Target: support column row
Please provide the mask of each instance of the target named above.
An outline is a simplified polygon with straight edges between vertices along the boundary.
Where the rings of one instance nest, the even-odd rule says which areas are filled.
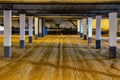
[[[41,18],[40,20],[38,17],[35,17],[34,21],[35,21],[34,27],[35,31],[34,29],[35,33],[35,39],[39,38],[37,37],[39,36],[40,37],[44,37],[45,35],[45,20]]]
[[[7,10],[5,11],[4,12],[4,57],[11,57],[12,56],[11,47],[11,32],[12,20],[12,16],[11,18],[12,14],[12,11],[11,10]]]
[[[117,31],[117,13],[115,12],[111,12],[113,13],[109,13],[109,58],[115,58],[116,57],[116,53],[117,39],[117,33],[116,35]],[[97,49],[101,48],[101,16],[96,16],[96,47]],[[92,17],[89,17],[88,20],[88,43],[91,43],[92,41]],[[86,24],[84,21],[84,32],[85,30],[85,24]]]
[[[29,16],[29,43],[32,43],[33,29],[33,16]]]
[[[80,19],[78,19],[77,22],[77,31],[79,35],[80,33]]]
[[[88,43],[91,43],[92,41],[92,17],[89,17],[88,20]]]
[[[25,14],[20,14],[20,48],[25,48]]]
[[[35,31],[34,29],[35,33],[35,39],[39,38],[38,37],[38,17],[35,17],[34,23],[35,22],[34,27]]]
[[[86,40],[87,40],[87,19],[84,18],[83,21],[84,31],[83,35],[84,33],[83,39]]]
[[[12,46],[11,39],[12,25],[12,11],[10,10],[5,10],[4,13],[3,17],[4,15],[4,57],[12,57],[11,44]],[[22,13],[20,15],[20,48],[25,48],[25,15],[26,14]],[[29,43],[32,43],[33,29],[33,16],[29,16]],[[40,24],[39,22],[39,26],[41,24],[41,28],[39,28],[40,34],[41,36],[41,33],[43,37],[45,33],[43,33],[45,29],[43,28],[42,27],[45,27],[45,23],[41,20],[43,19],[39,20]],[[38,32],[38,26],[37,22],[38,23],[37,19],[35,19],[36,23],[35,24],[37,26],[35,30],[35,34],[39,33]]]
[[[117,30],[117,13],[115,12],[111,12],[113,13],[109,13],[109,58],[115,58],[116,57],[116,53],[117,39],[117,34],[116,36]]]
[[[80,22],[80,36],[82,39],[83,35],[84,27],[83,23],[83,19],[81,19]]]
[[[102,48],[101,47],[101,16],[96,16],[96,49]]]
[[[84,25],[83,21],[84,23],[83,19],[78,19],[77,31],[79,35],[80,34],[81,39],[83,36],[84,29]]]
[[[39,35],[37,36],[42,37],[42,24],[43,26],[42,21],[44,19],[39,19]]]

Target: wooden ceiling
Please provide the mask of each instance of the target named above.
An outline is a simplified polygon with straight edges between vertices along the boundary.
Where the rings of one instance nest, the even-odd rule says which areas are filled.
[[[113,12],[118,12],[118,17],[120,17],[120,0],[0,0],[0,14],[2,17],[3,13],[3,10],[7,9],[12,10],[13,14],[13,15],[18,16],[22,11],[22,13],[26,13],[26,15],[42,16],[43,18],[43,16],[47,18],[50,17],[48,18],[52,18],[54,17],[56,18],[63,16],[63,18],[67,18],[65,17],[64,16],[67,16],[68,19],[70,15],[70,18],[81,18],[90,16],[95,17],[97,15],[102,15],[104,17],[108,17],[108,13]],[[46,17],[47,15],[48,17]],[[51,17],[52,15],[53,17]]]

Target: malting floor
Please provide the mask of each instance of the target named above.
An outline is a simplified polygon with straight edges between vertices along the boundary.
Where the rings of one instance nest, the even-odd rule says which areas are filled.
[[[26,36],[26,48],[24,49],[20,49],[19,46],[19,36],[17,35],[13,35],[12,38],[12,58],[4,58],[3,55],[3,37],[4,36],[0,35],[0,80],[120,80],[120,55],[119,57],[120,51],[119,46],[118,44],[117,53],[117,58],[113,59],[108,59],[109,50],[108,46],[108,42],[106,40],[102,41],[102,48],[100,49],[95,49],[95,40],[93,40],[92,44],[89,44],[88,46],[87,40],[84,40],[77,35],[48,35],[43,38],[41,38],[41,37],[36,40],[34,39],[32,44],[28,43],[28,36]]]

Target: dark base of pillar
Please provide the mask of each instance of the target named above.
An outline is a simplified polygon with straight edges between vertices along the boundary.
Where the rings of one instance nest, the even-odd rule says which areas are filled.
[[[42,33],[38,33],[40,34],[37,36],[42,37]]]
[[[35,35],[35,39],[38,39],[38,35]]]
[[[44,37],[46,35],[42,33],[42,37]]]
[[[87,40],[87,35],[84,35],[84,40]]]
[[[8,57],[8,58],[12,57],[11,46],[4,46],[4,57]]]
[[[82,38],[83,37],[83,33],[80,33],[80,37]]]
[[[102,48],[101,47],[101,40],[96,40],[96,49]]]
[[[88,43],[92,43],[92,37],[88,37]]]
[[[114,58],[116,58],[116,47],[109,47],[109,59]]]
[[[29,43],[32,43],[32,36],[29,36]]]
[[[20,40],[20,48],[25,48],[25,41],[24,40]]]

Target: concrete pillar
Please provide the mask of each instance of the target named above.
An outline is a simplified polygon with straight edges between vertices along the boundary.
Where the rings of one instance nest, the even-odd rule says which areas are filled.
[[[116,44],[117,39],[116,35],[117,36],[116,34],[117,30],[117,13],[115,12],[111,12],[113,13],[109,13],[109,58],[115,58],[116,56],[116,48],[117,42]]]
[[[101,16],[96,16],[96,49],[102,48],[101,47]]]
[[[38,37],[38,17],[35,17],[34,23],[34,27],[35,31],[34,29],[35,33],[35,39],[39,38]]]
[[[46,36],[45,35],[45,19],[42,19],[42,37]]]
[[[89,17],[88,20],[88,43],[91,43],[92,41],[92,17]]]
[[[20,14],[20,48],[25,48],[25,14]]]
[[[80,33],[80,19],[78,19],[77,22],[77,31],[79,35]]]
[[[82,39],[83,35],[83,28],[84,30],[83,23],[83,19],[81,19],[80,22],[80,36]]]
[[[11,46],[11,30],[12,28],[11,29],[12,25],[12,16],[11,18],[12,14],[12,11],[10,10],[5,10],[4,13],[4,57],[12,57]]]
[[[84,18],[83,20],[84,32],[83,34],[85,35],[83,36],[84,38],[82,39],[87,40],[87,19]]]
[[[37,36],[42,37],[42,27],[43,23],[42,25],[42,19],[39,19],[39,35]]]
[[[33,16],[29,16],[29,43],[32,43],[33,29]]]

